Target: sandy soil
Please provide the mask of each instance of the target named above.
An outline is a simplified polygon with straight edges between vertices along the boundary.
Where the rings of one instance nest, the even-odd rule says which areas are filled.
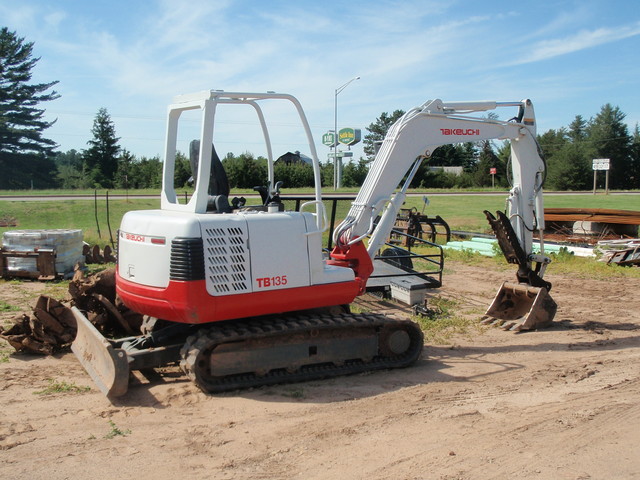
[[[560,308],[553,327],[543,331],[518,334],[491,328],[479,333],[454,336],[449,345],[426,345],[422,359],[412,368],[292,385],[279,386],[213,396],[202,394],[172,367],[149,379],[139,378],[126,398],[113,404],[94,388],[84,393],[34,394],[48,386],[51,379],[88,387],[92,383],[72,354],[51,358],[12,355],[8,362],[0,363],[0,475],[4,478],[56,479],[101,478],[341,479],[640,479],[640,280],[602,281],[553,276],[553,295]],[[485,271],[472,266],[454,265],[446,276],[441,294],[458,300],[469,312],[486,307],[501,281],[511,274]],[[2,296],[24,301],[38,288],[11,284],[2,286]]]

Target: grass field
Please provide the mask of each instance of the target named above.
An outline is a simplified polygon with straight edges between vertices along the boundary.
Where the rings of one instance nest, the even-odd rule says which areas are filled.
[[[0,201],[0,220],[15,219],[17,226],[0,227],[0,233],[8,230],[31,229],[77,228],[83,230],[85,239],[89,243],[107,244],[109,240],[109,231],[107,219],[107,207],[104,194],[98,198],[97,207],[93,200],[35,201]],[[451,196],[435,195],[425,192],[430,202],[424,209],[425,213],[431,216],[439,215],[447,221],[452,229],[481,232],[488,231],[488,225],[482,211],[504,210],[507,193],[503,192],[492,195],[467,195]],[[629,195],[560,195],[551,193],[545,195],[545,207],[604,208],[630,210],[640,210],[640,193]],[[151,209],[159,208],[159,197],[146,199],[109,199],[109,223],[114,237],[124,213],[130,210]],[[405,207],[423,211],[424,204],[421,195],[407,198]],[[339,202],[336,217],[338,223],[346,214],[350,205],[349,201]],[[326,201],[326,205],[329,210],[331,202]],[[293,209],[293,203],[286,206]]]

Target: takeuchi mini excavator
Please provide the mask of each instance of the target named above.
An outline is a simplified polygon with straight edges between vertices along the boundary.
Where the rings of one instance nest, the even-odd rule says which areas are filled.
[[[537,143],[534,110],[530,100],[511,102],[445,102],[433,99],[407,112],[389,130],[363,184],[345,219],[333,232],[334,247],[330,254],[322,251],[322,237],[329,225],[322,200],[319,162],[307,119],[295,96],[273,93],[243,93],[214,90],[176,97],[169,107],[160,210],[130,211],[123,218],[118,235],[116,290],[123,303],[146,316],[146,334],[115,340],[105,339],[78,309],[74,309],[79,331],[71,348],[102,391],[112,397],[127,392],[130,372],[179,362],[183,371],[205,392],[219,392],[241,388],[314,379],[411,365],[420,357],[424,338],[418,324],[373,313],[350,314],[349,303],[364,293],[376,253],[383,246],[421,161],[441,145],[500,138],[511,141],[512,188],[509,194],[507,213],[487,214],[508,261],[518,265],[517,282],[503,284],[487,314],[488,320],[513,323],[514,328],[532,329],[551,322],[556,307],[548,293],[551,285],[542,278],[549,258],[532,250],[533,232],[539,230],[542,248],[543,212],[542,190],[546,167]],[[231,198],[225,172],[213,146],[217,115],[219,107],[239,106],[256,114],[266,147],[268,166],[267,185],[255,188],[260,194],[259,205],[246,205],[244,199]],[[274,172],[271,134],[262,107],[279,102],[297,114],[309,148],[315,179],[315,199],[301,205],[300,211],[285,211]],[[189,144],[195,191],[188,201],[176,194],[174,178],[182,117],[195,112],[199,125],[199,138]],[[471,114],[510,107],[516,109],[516,116],[507,122]]]

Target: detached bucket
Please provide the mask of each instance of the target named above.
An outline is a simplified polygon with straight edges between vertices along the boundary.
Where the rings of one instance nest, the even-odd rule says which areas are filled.
[[[546,327],[550,325],[557,310],[557,305],[545,288],[533,287],[529,285],[504,282],[495,297],[482,319],[481,323],[501,326],[502,328],[515,331],[530,330]]]

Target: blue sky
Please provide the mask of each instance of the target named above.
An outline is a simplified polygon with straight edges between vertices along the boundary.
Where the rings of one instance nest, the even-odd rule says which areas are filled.
[[[302,102],[313,131],[321,161],[329,150],[321,144],[321,135],[334,127],[334,90],[356,76],[361,76],[338,95],[339,127],[365,128],[383,112],[411,108],[435,97],[448,101],[477,100],[512,101],[530,97],[535,104],[539,132],[568,125],[578,113],[587,119],[597,114],[603,104],[612,103],[626,113],[630,132],[640,120],[640,4],[635,0],[541,0],[535,1],[423,0],[321,1],[180,0],[100,1],[0,0],[0,22],[35,44],[34,53],[41,58],[34,72],[34,82],[58,80],[59,99],[45,105],[48,119],[59,119],[46,134],[60,145],[59,150],[85,149],[97,110],[105,106],[114,122],[121,146],[138,156],[160,155],[163,148],[166,108],[174,95],[209,89],[256,92],[271,90],[293,94]],[[254,128],[251,121],[229,119],[217,144],[218,153],[249,151],[261,155],[264,149],[247,134]],[[287,145],[285,136],[274,141],[276,156],[289,150],[309,150],[300,144]],[[287,129],[290,120],[279,118],[274,125]],[[362,149],[355,147],[356,158]]]

